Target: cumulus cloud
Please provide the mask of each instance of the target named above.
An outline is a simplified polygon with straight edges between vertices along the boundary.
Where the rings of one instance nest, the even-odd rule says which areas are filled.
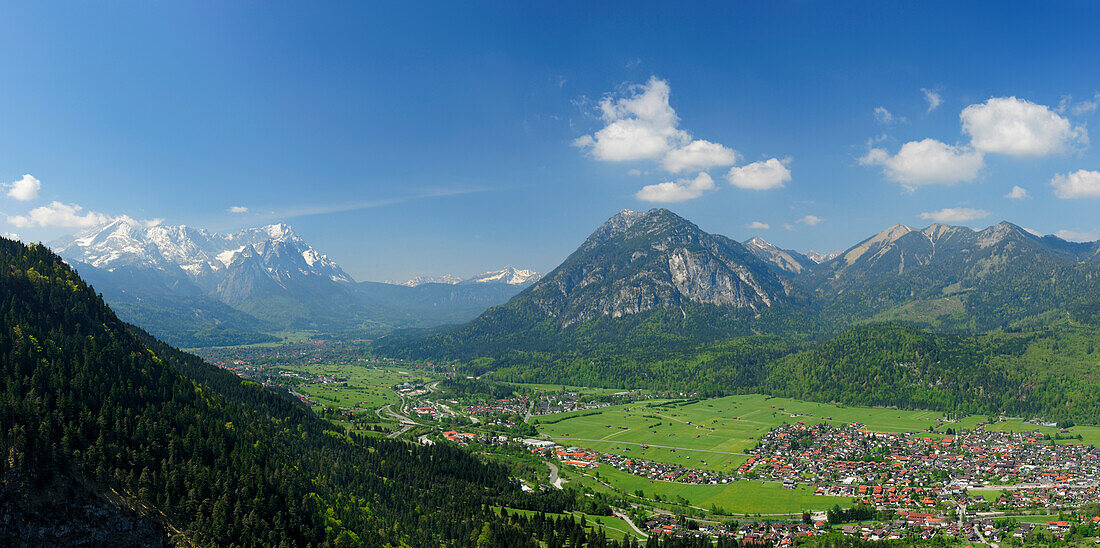
[[[1100,240],[1100,234],[1096,231],[1084,231],[1063,229],[1057,231],[1054,235],[1064,240],[1080,242],[1090,242]]]
[[[636,198],[643,201],[668,203],[673,202],[680,202],[700,197],[704,192],[715,188],[714,182],[710,175],[702,171],[693,179],[683,179],[655,184],[646,186],[636,193]]]
[[[960,113],[963,132],[971,136],[971,146],[979,151],[1025,157],[1038,157],[1067,151],[1075,147],[1088,145],[1087,130],[1081,126],[1074,126],[1067,120],[1048,107],[1014,97],[991,98],[985,103],[970,105]]]
[[[754,221],[746,225],[748,229],[759,230],[766,230],[770,229],[770,225],[767,223],[759,221]]]
[[[813,215],[807,215],[797,221],[799,223],[804,224],[808,226],[816,226],[825,220],[820,217]]]
[[[1056,196],[1063,199],[1088,198],[1100,198],[1100,172],[1081,169],[1076,172],[1067,174],[1056,174],[1050,182]]]
[[[941,105],[943,101],[941,94],[934,90],[926,88],[922,88],[921,91],[923,94],[928,105],[926,113],[930,113]]]
[[[1029,199],[1030,195],[1028,191],[1022,187],[1018,186],[1013,186],[1010,192],[1003,196],[1008,199],[1016,200],[1020,200]]]
[[[687,132],[678,128],[679,119],[669,102],[670,85],[665,81],[652,76],[646,84],[630,87],[626,96],[616,98],[609,96],[599,102],[601,117],[607,125],[591,135],[584,135],[573,142],[574,146],[586,149],[596,159],[613,162],[660,158],[669,151],[689,143],[691,138]]]
[[[18,234],[10,232],[2,232],[0,235],[1,236],[10,240],[20,241],[20,238]]]
[[[879,106],[874,109],[874,115],[876,120],[880,123],[888,125],[893,123],[897,120],[899,121],[890,111],[883,107]]]
[[[88,211],[82,214],[83,208],[76,204],[65,204],[54,200],[48,205],[32,209],[27,215],[8,216],[8,222],[17,227],[21,228],[38,226],[43,227],[53,227],[84,228],[99,225],[108,222],[110,218],[100,213]]]
[[[24,174],[21,179],[12,182],[4,185],[8,189],[7,196],[20,201],[29,201],[37,198],[41,185],[39,180],[29,174]]]
[[[231,206],[227,211],[234,214],[241,214],[249,212],[249,208],[244,206]]]
[[[947,208],[937,211],[920,213],[920,217],[925,219],[943,223],[958,223],[981,219],[988,217],[990,213],[984,210],[959,207],[961,208]]]
[[[572,144],[584,150],[594,159],[612,162],[651,160],[658,162],[662,169],[671,173],[690,171],[703,171],[717,167],[732,166],[739,160],[738,152],[727,146],[707,140],[693,138],[691,133],[679,127],[680,120],[670,103],[671,90],[667,81],[652,76],[645,84],[630,86],[620,93],[604,97],[599,103],[599,112],[605,126],[596,132],[576,138]],[[633,168],[632,173],[639,174],[644,172]]]
[[[732,167],[725,177],[734,186],[745,189],[758,190],[764,190],[778,188],[791,180],[791,172],[780,160],[773,158],[768,160],[755,162],[742,167]]]
[[[714,167],[730,166],[736,163],[738,159],[737,152],[723,145],[704,140],[697,139],[680,148],[669,151],[662,160],[662,167],[669,172],[676,173],[687,170],[695,171],[708,169]]]
[[[873,148],[859,160],[860,165],[875,166],[882,166],[886,177],[901,184],[907,189],[912,190],[920,186],[934,184],[952,184],[975,179],[984,165],[983,153],[965,147],[948,145],[931,138],[920,141],[912,141],[904,144],[896,154],[891,156],[885,149]]]

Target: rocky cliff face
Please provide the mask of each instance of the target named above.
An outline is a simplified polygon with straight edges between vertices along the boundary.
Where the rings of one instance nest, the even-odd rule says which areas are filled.
[[[704,303],[756,311],[787,301],[796,290],[788,277],[774,270],[735,241],[700,230],[697,226],[665,209],[655,209],[647,212],[622,211],[596,230],[565,262],[517,298],[529,301],[546,314],[556,318],[563,328],[604,315],[615,318],[656,309],[674,308],[688,302]]]

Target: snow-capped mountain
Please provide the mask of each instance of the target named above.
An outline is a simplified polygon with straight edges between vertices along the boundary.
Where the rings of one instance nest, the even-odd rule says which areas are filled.
[[[385,283],[410,287],[415,287],[426,284],[457,284],[463,281],[461,277],[449,274],[439,276],[419,276],[403,281],[386,280]]]
[[[543,274],[530,269],[518,269],[511,266],[507,266],[502,269],[485,272],[469,278],[462,278],[458,276],[449,274],[440,276],[420,276],[404,281],[386,281],[382,283],[415,287],[426,284],[448,284],[452,285],[478,283],[498,283],[519,286],[529,285],[541,278]]]
[[[201,287],[211,289],[220,284],[235,267],[240,267],[251,261],[257,262],[261,270],[278,282],[314,277],[339,282],[352,282],[351,278],[334,262],[314,249],[285,224],[276,224],[224,234],[181,225],[151,225],[123,216],[109,223],[54,242],[51,246],[59,255],[72,262],[84,263],[109,272],[121,267],[158,270],[170,274],[182,274]]]
[[[839,256],[843,253],[843,250],[836,250],[826,253],[820,253],[810,250],[805,253],[806,257],[815,263],[820,264],[831,260]]]
[[[464,281],[464,283],[502,283],[519,286],[535,282],[542,277],[541,273],[528,269],[517,269],[511,266],[507,266],[502,269],[483,273]]]

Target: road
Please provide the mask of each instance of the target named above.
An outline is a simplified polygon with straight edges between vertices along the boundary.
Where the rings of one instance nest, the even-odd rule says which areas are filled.
[[[651,444],[646,444],[635,442],[628,442],[616,440],[596,439],[590,439],[566,437],[555,437],[550,439],[557,440],[568,440],[586,442],[611,443],[623,445],[631,445],[640,446],[645,445],[651,448],[671,449],[687,451],[744,456],[751,456],[746,453],[699,449]]]
[[[383,413],[389,416],[391,419],[396,420],[402,424],[402,428],[400,430],[387,434],[387,438],[395,438],[409,431],[412,427],[418,425],[415,421],[392,410],[392,404],[388,404],[376,410],[376,414],[382,417]]]
[[[403,434],[412,428],[415,425],[409,424],[404,424],[402,428],[398,431],[393,432],[389,434],[387,434],[386,438],[395,438]]]
[[[627,523],[631,528],[644,538],[648,538],[648,535],[637,526],[630,518],[630,517],[617,508],[612,508],[613,516],[617,517],[621,519]]]

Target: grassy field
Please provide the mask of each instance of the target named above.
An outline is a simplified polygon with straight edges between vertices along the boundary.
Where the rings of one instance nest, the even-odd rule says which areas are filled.
[[[807,510],[822,510],[837,504],[844,506],[853,503],[851,498],[815,496],[809,486],[786,490],[780,483],[755,481],[738,481],[723,485],[694,485],[655,481],[637,476],[605,466],[601,466],[587,473],[593,474],[598,472],[600,480],[626,493],[634,493],[640,490],[646,498],[660,497],[665,500],[676,501],[680,496],[691,505],[709,510],[715,506],[728,513],[739,514],[795,514]],[[584,484],[591,485],[594,481],[590,480]]]
[[[742,395],[705,400],[687,404],[664,405],[660,402],[643,402],[610,407],[596,414],[572,413],[565,420],[544,424],[561,417],[553,415],[539,417],[539,430],[559,443],[700,468],[720,470],[736,467],[747,458],[744,453],[755,446],[761,436],[779,424],[801,421],[809,423],[830,422],[838,424],[858,422],[873,430],[886,432],[925,431],[938,423],[940,412],[848,407],[755,395]]]
[[[392,405],[395,412],[400,412],[401,399],[390,387],[406,382],[427,382],[435,380],[428,375],[414,370],[377,368],[354,365],[311,365],[305,366],[282,367],[283,370],[314,375],[325,375],[341,380],[333,383],[301,383],[294,388],[298,391],[307,395],[322,406],[345,410],[357,413],[373,413],[378,409],[386,405]],[[383,414],[379,422],[392,425],[394,421],[387,420],[389,415]],[[348,421],[338,420],[334,422],[349,427]],[[364,430],[360,433],[374,434]]]
[[[677,404],[651,401],[613,406],[596,412],[586,411],[536,417],[539,430],[561,444],[638,457],[653,461],[721,471],[740,465],[747,457],[743,454],[754,447],[762,435],[780,424],[801,421],[808,423],[830,422],[834,424],[861,423],[869,430],[885,432],[925,432],[938,424],[943,413],[932,411],[912,411],[882,408],[849,407],[756,395],[741,395]],[[1038,426],[1015,419],[996,423],[990,429],[1009,431],[1040,431],[1053,436],[1059,429]],[[1100,445],[1100,426],[1077,426],[1070,429],[1070,435],[1082,435],[1081,442]],[[942,432],[949,428],[972,428],[986,417],[967,417],[956,423],[944,423],[936,432]]]
[[[1053,436],[1061,431],[1058,428],[1041,426],[1025,422],[1019,419],[1010,419],[1012,420],[1001,421],[989,427],[989,430],[1016,432],[1031,432],[1036,431]],[[1083,443],[1096,445],[1100,445],[1100,427],[1094,426],[1076,426],[1069,429],[1071,436],[1082,435],[1082,440],[1056,440],[1067,443]]]

